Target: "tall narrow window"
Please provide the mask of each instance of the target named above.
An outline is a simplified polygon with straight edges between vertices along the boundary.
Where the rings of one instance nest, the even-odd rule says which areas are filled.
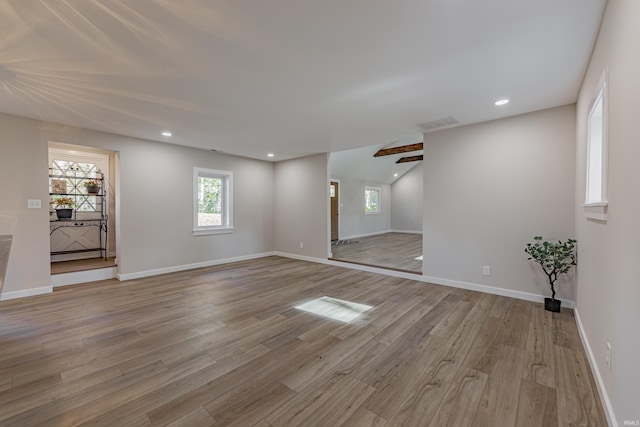
[[[229,233],[233,231],[232,182],[233,172],[198,168],[194,168],[194,235],[206,234]]]
[[[592,104],[588,117],[587,168],[586,191],[586,204],[606,203],[606,121],[605,98],[605,86],[603,77],[597,95]]]
[[[380,194],[381,190],[377,187],[365,187],[365,214],[380,214]]]

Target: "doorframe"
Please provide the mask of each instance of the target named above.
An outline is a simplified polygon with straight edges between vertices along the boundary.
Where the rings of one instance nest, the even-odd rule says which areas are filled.
[[[338,184],[337,189],[338,216],[337,220],[338,224],[338,239],[339,239],[341,223],[341,193],[340,189],[341,185],[340,179],[330,178],[329,183],[328,196],[329,206],[330,210],[331,197],[330,199],[330,189],[331,183],[335,182]],[[332,257],[331,244],[331,228],[329,230],[329,245],[330,247],[329,256]],[[331,227],[331,212],[329,212],[329,226]]]
[[[113,191],[112,200],[109,204],[113,202],[113,215],[109,215],[109,230],[113,225],[114,237],[112,241],[115,247],[115,251],[107,251],[108,257],[116,257],[116,266],[117,274],[120,275],[121,263],[118,261],[121,259],[120,252],[121,248],[120,239],[120,152],[114,150],[97,147],[65,143],[54,140],[49,140],[47,146],[47,162],[49,163],[50,152],[55,152],[67,154],[80,157],[84,156],[88,158],[106,156],[108,164],[107,170],[103,171],[106,182],[110,182],[109,191]],[[110,206],[107,206],[108,211]]]

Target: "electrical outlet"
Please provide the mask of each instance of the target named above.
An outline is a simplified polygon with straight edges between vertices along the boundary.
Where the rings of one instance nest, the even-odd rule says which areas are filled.
[[[300,242],[299,244],[299,248],[302,249],[304,248],[304,246],[303,242]]]
[[[491,276],[491,267],[489,266],[483,266],[483,276]]]
[[[606,345],[606,363],[608,370],[611,370],[611,344],[607,342]]]

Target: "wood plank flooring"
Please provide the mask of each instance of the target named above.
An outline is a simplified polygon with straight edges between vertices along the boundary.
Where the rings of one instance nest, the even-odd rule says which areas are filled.
[[[331,246],[332,259],[347,262],[379,267],[422,274],[422,261],[414,259],[422,255],[422,235],[409,233],[386,233],[381,235],[368,236],[355,239],[358,243],[336,246]]]
[[[556,314],[544,311],[541,304],[278,257],[260,259],[123,282],[113,280],[56,290],[50,295],[0,302],[0,425],[7,426],[361,426],[532,426],[607,425],[570,309]],[[374,306],[354,322],[344,323],[293,308],[297,305],[324,295]]]

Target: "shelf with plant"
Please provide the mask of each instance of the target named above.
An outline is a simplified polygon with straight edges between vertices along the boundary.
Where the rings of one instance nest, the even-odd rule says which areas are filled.
[[[83,182],[83,184],[88,194],[98,194],[100,190],[101,185],[101,181],[96,179],[90,179],[92,180],[87,180]]]
[[[56,214],[58,219],[70,219],[73,213],[73,209],[76,205],[75,201],[72,197],[66,196],[54,198],[50,203],[55,206]]]

